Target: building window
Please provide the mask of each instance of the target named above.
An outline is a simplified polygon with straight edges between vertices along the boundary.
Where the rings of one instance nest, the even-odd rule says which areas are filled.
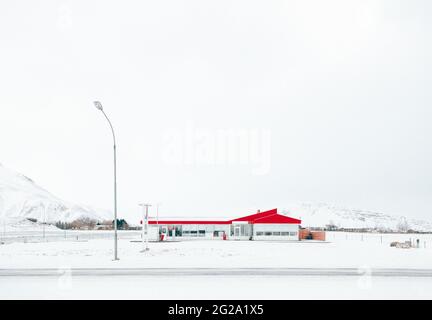
[[[177,225],[179,226],[175,226],[175,236],[177,237],[181,237],[182,235],[182,225]]]
[[[290,232],[290,236],[296,236],[297,234],[297,232]]]
[[[262,232],[256,232],[256,236],[263,236],[264,233]]]
[[[273,236],[280,236],[281,234],[281,232],[273,232]]]
[[[265,236],[272,236],[272,232],[265,232]]]

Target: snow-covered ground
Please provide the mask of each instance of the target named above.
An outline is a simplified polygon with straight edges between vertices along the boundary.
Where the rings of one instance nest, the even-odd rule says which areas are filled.
[[[30,243],[13,243],[0,245],[0,268],[124,268],[128,267],[141,268],[221,268],[225,267],[236,268],[317,268],[321,267],[330,268],[421,268],[432,269],[432,235],[387,234],[383,235],[375,234],[360,234],[332,232],[328,233],[328,243],[314,242],[277,242],[202,240],[150,243],[150,252],[141,253],[142,245],[139,241],[139,233],[133,232],[130,237],[124,236],[119,240],[119,251],[120,261],[112,261],[113,249],[112,238],[88,240]],[[390,247],[390,242],[395,240],[402,241],[420,238],[420,249],[401,249]]]
[[[300,299],[432,299],[432,278],[395,278],[384,277],[380,278],[348,277],[237,277],[230,276],[216,277],[135,277],[128,276],[116,277],[70,277],[60,276],[51,278],[17,277],[0,278],[0,299],[142,299],[155,300],[159,299],[192,300],[200,299],[207,300],[218,300],[237,299],[250,300],[285,299],[289,300]]]
[[[119,261],[113,261],[113,238],[82,241],[58,241],[31,243],[16,242],[0,245],[0,299],[219,299],[432,299],[432,278],[429,273],[425,276],[371,276],[367,271],[382,268],[410,270],[427,269],[432,270],[432,235],[386,234],[364,234],[328,232],[328,242],[276,242],[201,240],[149,243],[150,251],[142,254],[139,232],[125,232],[119,241]],[[293,275],[289,276],[263,275],[163,275],[150,276],[145,274],[108,275],[97,270],[87,275],[73,272],[79,268],[97,269],[148,268],[225,268],[229,269],[244,268],[353,268],[359,272],[351,276],[315,276]],[[403,241],[420,238],[420,249],[398,249],[389,246],[391,240]],[[41,270],[50,269],[49,275],[37,276],[25,273],[31,269]],[[7,275],[7,270],[25,272],[20,275]]]

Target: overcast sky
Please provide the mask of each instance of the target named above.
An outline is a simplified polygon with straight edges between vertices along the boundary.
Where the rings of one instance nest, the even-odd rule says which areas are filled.
[[[23,1],[1,0],[0,6],[0,163],[27,175],[57,196],[72,201],[109,209],[112,205],[112,142],[108,125],[102,114],[93,107],[92,100],[101,101],[116,130],[118,142],[118,167],[119,211],[130,217],[139,215],[138,202],[162,202],[161,215],[240,216],[245,210],[268,209],[299,201],[325,202],[349,207],[424,218],[432,217],[432,104],[431,75],[432,3],[428,1],[374,0],[220,1]]]

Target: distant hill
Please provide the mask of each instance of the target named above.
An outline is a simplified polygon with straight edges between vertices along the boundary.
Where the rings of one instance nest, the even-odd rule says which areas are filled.
[[[0,164],[0,219],[12,221],[15,223],[20,219],[33,218],[41,222],[44,221],[44,210],[45,212],[45,222],[52,223],[59,221],[70,222],[82,217],[88,217],[100,221],[108,219],[112,216],[108,211],[95,209],[91,207],[71,203],[58,198],[39,186],[30,178],[6,168]]]
[[[288,205],[281,209],[282,213],[298,218],[301,218],[303,226],[316,227],[324,227],[331,224],[335,225],[340,228],[367,228],[394,231],[400,231],[399,228],[406,228],[421,232],[432,232],[432,222],[418,219],[407,218],[407,217],[362,210],[345,208],[322,203],[301,203]]]

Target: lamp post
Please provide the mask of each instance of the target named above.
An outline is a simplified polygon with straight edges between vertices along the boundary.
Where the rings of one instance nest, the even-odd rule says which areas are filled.
[[[115,136],[114,129],[111,122],[104,111],[101,102],[97,101],[94,101],[94,104],[97,109],[101,111],[107,120],[110,126],[112,133],[113,139],[114,161],[114,260],[119,260],[117,252],[117,243],[118,239],[117,234],[117,178],[116,157],[116,140]]]
[[[143,209],[143,217],[142,236],[142,240],[143,248],[141,252],[144,252],[149,251],[148,244],[148,208],[151,207],[151,204],[139,204]],[[145,240],[144,237],[144,233],[145,235]]]

